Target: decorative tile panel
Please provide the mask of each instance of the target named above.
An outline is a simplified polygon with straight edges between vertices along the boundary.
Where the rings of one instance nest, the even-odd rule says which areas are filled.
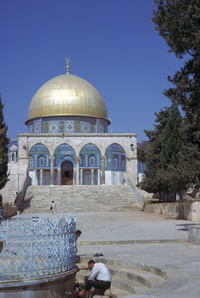
[[[73,133],[74,131],[74,121],[66,121],[66,133]]]
[[[29,128],[28,132],[29,130],[29,133],[33,133],[33,125],[30,125]]]
[[[49,122],[44,122],[43,125],[43,131],[44,133],[48,133],[49,131]]]
[[[82,122],[81,125],[81,132],[84,133],[89,133],[90,131],[90,124],[86,122]]]
[[[84,117],[75,117],[71,116],[73,117],[53,117],[41,118],[33,119],[28,125],[28,131],[31,133],[86,133],[102,133],[107,132],[107,123],[106,121],[102,119],[89,118],[82,116]]]
[[[75,133],[77,133],[81,132],[81,128],[80,130],[81,126],[80,121],[75,121]]]
[[[58,122],[54,121],[51,121],[50,123],[49,132],[52,133],[58,133]]]
[[[41,133],[41,122],[34,122],[34,133]]]
[[[59,133],[65,133],[65,122],[63,121],[59,121]]]
[[[91,125],[90,128],[90,132],[93,133],[95,132],[95,125]]]

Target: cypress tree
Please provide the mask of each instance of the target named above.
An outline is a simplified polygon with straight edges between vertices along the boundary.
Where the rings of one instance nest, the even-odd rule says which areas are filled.
[[[153,22],[155,23],[155,29],[159,31],[159,35],[162,36],[169,46],[169,52],[175,53],[176,57],[180,59],[184,59],[184,63],[180,70],[176,71],[173,77],[169,76],[168,79],[174,86],[163,93],[172,101],[170,102],[177,104],[183,111],[185,119],[185,132],[187,136],[187,140],[192,144],[197,144],[199,152],[200,150],[200,70],[200,1],[194,0],[154,0],[157,8],[154,12]],[[200,180],[200,176],[196,177]]]
[[[187,190],[188,187],[198,183],[197,177],[198,177],[200,166],[200,156],[197,145],[192,144],[188,145],[185,129],[185,125],[184,120],[179,111],[177,105],[172,105],[172,106],[163,110],[157,114],[155,129],[154,131],[144,131],[149,139],[143,146],[143,154],[142,156],[147,166],[144,179],[141,184],[141,188],[149,192],[158,193],[165,192],[166,194],[179,192],[183,190]]]
[[[4,187],[8,180],[8,148],[9,140],[6,135],[8,129],[4,122],[3,109],[4,105],[2,103],[1,96],[0,98],[0,189],[2,189]]]

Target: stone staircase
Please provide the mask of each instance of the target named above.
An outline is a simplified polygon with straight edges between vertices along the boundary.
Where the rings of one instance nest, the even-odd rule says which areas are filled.
[[[133,192],[129,186],[125,185],[98,185],[93,186],[87,185],[82,186],[78,185],[74,186],[62,186],[29,186],[26,192],[25,197],[20,206],[20,211],[23,212],[36,213],[50,212],[50,204],[54,199],[56,206],[56,212],[62,212],[66,213],[71,212],[117,212],[124,211],[141,210],[141,207],[137,201],[135,196]]]
[[[112,277],[111,289],[106,291],[104,295],[106,297],[111,297],[115,298],[122,297],[140,295],[149,289],[154,288],[160,287],[165,282],[167,278],[167,274],[163,271],[158,268],[149,266],[142,264],[121,260],[117,260],[101,258],[85,257],[80,257],[81,262],[78,267],[86,266],[89,259],[93,259],[97,262],[103,262],[108,267]],[[76,279],[79,283],[83,282],[84,276],[90,275],[90,270],[82,270],[77,273]]]

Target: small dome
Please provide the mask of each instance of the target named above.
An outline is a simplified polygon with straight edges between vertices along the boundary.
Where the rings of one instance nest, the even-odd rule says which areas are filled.
[[[90,83],[83,79],[77,76],[69,74],[65,74],[56,77],[52,79],[47,82],[37,91],[32,100],[29,108],[29,112],[28,119],[26,122],[27,125],[30,120],[40,117],[65,116],[80,116],[98,118],[102,118],[107,121],[110,125],[110,121],[107,117],[107,111],[105,103],[101,95]]]

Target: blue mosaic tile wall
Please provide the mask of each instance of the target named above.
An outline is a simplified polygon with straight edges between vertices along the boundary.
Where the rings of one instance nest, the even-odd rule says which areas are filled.
[[[71,161],[74,167],[75,167],[75,154],[74,149],[70,146],[66,144],[63,144],[56,148],[54,155],[55,156],[54,163],[54,167],[60,167],[62,162],[66,160]]]
[[[50,168],[50,158],[49,160],[50,155],[49,150],[44,145],[39,143],[39,144],[34,145],[30,150],[29,153],[29,169],[32,170],[36,169],[37,168],[46,169]]]
[[[125,152],[123,148],[120,145],[116,144],[111,144],[106,150],[106,156],[105,169],[107,170],[122,171],[126,171],[126,165]]]
[[[87,144],[81,149],[80,154],[81,161],[80,162],[80,167],[84,168],[91,167],[100,168],[101,164],[101,160],[100,158],[101,156],[100,151],[95,145],[91,144]]]
[[[47,118],[37,118],[33,120],[28,123],[28,132],[31,133],[107,133],[107,123],[104,119],[100,119],[83,117],[49,117]]]
[[[107,148],[106,153],[105,170],[126,171],[125,153],[123,149],[119,144],[113,144]],[[39,169],[50,169],[50,158],[49,160],[50,155],[48,149],[42,144],[36,144],[30,149],[29,154],[29,166],[30,170]],[[95,145],[91,144],[87,144],[81,149],[80,154],[80,168],[101,168],[101,154],[99,149]],[[63,144],[56,148],[54,155],[55,156],[54,163],[54,168],[60,167],[62,162],[66,160],[71,161],[74,167],[76,166],[75,157],[75,152],[73,148],[67,144]]]

